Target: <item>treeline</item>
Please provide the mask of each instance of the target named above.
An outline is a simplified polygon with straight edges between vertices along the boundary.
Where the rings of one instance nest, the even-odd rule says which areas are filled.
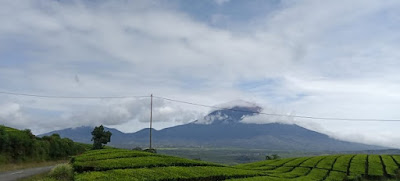
[[[0,163],[35,161],[55,160],[65,158],[69,156],[85,152],[89,146],[81,143],[76,143],[71,140],[67,138],[60,138],[59,134],[54,134],[50,136],[45,136],[41,138],[37,137],[31,133],[29,129],[23,131],[3,126],[0,125]]]

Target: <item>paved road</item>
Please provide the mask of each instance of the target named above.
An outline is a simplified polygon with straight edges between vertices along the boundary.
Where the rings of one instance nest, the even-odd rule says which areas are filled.
[[[0,181],[12,181],[17,180],[22,178],[31,176],[49,171],[56,166],[47,166],[45,167],[40,167],[27,169],[11,171],[4,172],[0,172]]]

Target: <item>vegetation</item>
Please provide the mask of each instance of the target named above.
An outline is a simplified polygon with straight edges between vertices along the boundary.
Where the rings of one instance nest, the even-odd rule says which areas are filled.
[[[59,165],[58,165],[54,168],[51,171],[42,173],[37,175],[35,175],[21,179],[18,180],[21,181],[73,181],[74,179],[74,173],[72,167],[68,164],[61,164]]]
[[[175,156],[191,159],[200,159],[205,161],[209,161],[222,164],[233,165],[248,163],[264,160],[266,159],[266,155],[271,155],[276,154],[283,158],[297,157],[310,156],[314,156],[319,153],[315,153],[296,151],[273,151],[265,149],[254,149],[232,148],[204,148],[195,147],[191,148],[157,148],[157,153]]]
[[[266,160],[275,160],[280,158],[281,157],[276,154],[271,154],[273,155],[268,155],[266,156]]]
[[[75,155],[86,151],[85,144],[76,143],[71,140],[67,138],[60,138],[59,134],[54,134],[50,136],[45,136],[41,138],[37,137],[31,133],[28,129],[23,131],[3,126],[0,125],[0,164],[13,163],[25,162],[34,161],[39,161],[54,160],[65,159],[69,156]]]
[[[72,166],[68,164],[61,164],[52,169],[49,174],[48,177],[59,181],[72,181],[74,178],[74,172]]]
[[[102,149],[106,143],[110,142],[110,141],[112,133],[109,131],[104,131],[104,129],[103,125],[98,126],[100,127],[95,127],[93,131],[91,132],[92,136],[93,145],[93,149]]]
[[[42,161],[26,162],[20,163],[22,162],[15,163],[0,164],[0,172],[2,172],[18,170],[31,168],[40,167],[50,166],[60,164],[68,163],[68,160],[53,160],[49,161]]]
[[[352,178],[359,177],[361,175],[365,175],[366,171],[367,159],[367,155],[363,154],[359,154],[361,155],[356,155],[351,161],[349,171]]]
[[[227,166],[196,160],[192,160],[140,151],[136,151],[117,149],[103,149],[90,151],[76,157],[72,165],[76,174],[74,177],[76,181],[95,180],[155,180],[172,181],[177,180],[181,181],[198,180],[202,180],[259,181],[270,180],[274,181],[289,180],[303,181],[310,180],[317,180],[336,181],[345,180],[368,179],[376,180],[387,179],[397,179],[396,173],[398,173],[400,166],[396,160],[400,159],[400,156],[382,155],[336,155],[292,158],[269,160],[233,166]]]
[[[339,157],[338,157],[334,165],[333,166],[333,170],[338,170],[338,171],[347,173],[348,167],[349,169],[350,162],[355,155],[343,155]]]
[[[396,171],[398,170],[398,166],[392,157],[388,155],[383,155],[381,156],[385,167],[385,169],[388,175],[390,175],[392,177],[396,176]]]
[[[368,158],[368,175],[371,177],[382,177],[384,173],[383,171],[383,167],[381,162],[380,157],[379,155],[369,155]]]

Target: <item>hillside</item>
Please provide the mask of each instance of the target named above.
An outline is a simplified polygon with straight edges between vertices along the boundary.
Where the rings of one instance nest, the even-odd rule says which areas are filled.
[[[355,151],[385,149],[381,147],[350,142],[334,139],[324,134],[307,129],[297,125],[282,124],[278,123],[260,124],[249,124],[241,122],[245,117],[257,115],[261,108],[256,106],[244,107],[235,106],[229,109],[214,110],[202,119],[186,124],[172,127],[160,130],[153,130],[153,144],[157,147],[200,147],[223,148],[265,149],[273,150],[292,151]],[[123,148],[142,147],[148,146],[149,138],[149,129],[143,129],[134,133],[123,133],[115,129],[107,128],[113,134],[110,145]],[[50,135],[56,133],[63,137],[67,137],[79,142],[90,143],[92,127],[79,127],[55,131],[42,135]]]
[[[75,155],[86,151],[86,145],[80,143],[76,143],[71,140],[67,138],[61,138],[57,135],[46,136],[41,138],[36,136],[32,134],[30,130],[20,130],[0,125],[0,164],[15,163],[21,162],[40,161],[63,159],[67,158],[69,156]]]
[[[207,162],[144,152],[119,149],[106,149],[104,150],[90,151],[74,158],[72,165],[76,173],[75,180],[79,181],[92,180],[130,180],[134,181],[155,180],[190,180],[194,181],[199,180],[203,180],[214,181],[212,180],[249,181],[270,180],[274,181],[287,180],[337,180],[366,178],[375,180],[389,178],[393,179],[398,178],[398,174],[400,159],[400,155],[367,155],[363,154],[349,155],[333,155],[310,157],[286,158],[287,159],[270,160],[246,164],[237,165],[232,167],[215,164]]]

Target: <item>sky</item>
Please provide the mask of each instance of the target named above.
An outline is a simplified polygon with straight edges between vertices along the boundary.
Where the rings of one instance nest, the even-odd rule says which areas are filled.
[[[139,0],[135,1],[35,0],[18,1],[12,0],[2,0],[0,8],[0,91],[30,94],[58,96],[128,96],[120,99],[57,99],[17,96],[0,94],[0,124],[23,129],[30,129],[36,134],[71,127],[105,125],[126,132],[133,132],[148,127],[150,110],[150,99],[129,96],[158,96],[212,106],[243,101],[255,103],[263,107],[263,112],[287,115],[283,116],[260,116],[245,118],[243,122],[260,124],[274,122],[299,125],[343,140],[400,148],[400,122],[357,122],[333,120],[315,120],[294,118],[289,115],[367,119],[400,119],[400,26],[400,0],[326,0],[255,0],[251,1],[235,0]],[[191,122],[202,118],[209,112],[209,108],[190,105],[154,98],[154,128],[159,129]]]

